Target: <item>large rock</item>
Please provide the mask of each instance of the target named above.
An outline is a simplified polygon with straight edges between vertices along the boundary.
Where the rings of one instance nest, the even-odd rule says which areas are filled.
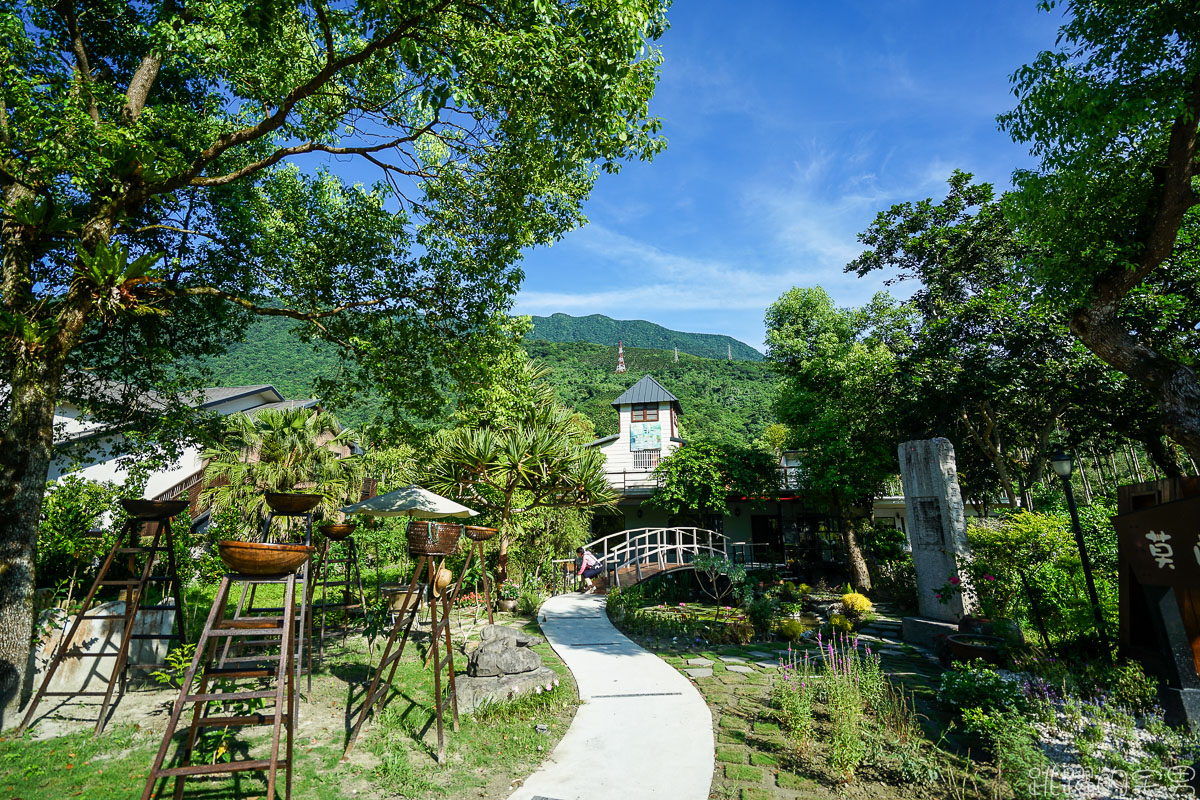
[[[500,639],[507,640],[520,647],[531,647],[540,644],[544,641],[541,637],[526,633],[510,626],[502,625],[486,625],[480,631],[480,638],[484,642]]]
[[[540,655],[527,647],[517,645],[512,639],[501,637],[485,641],[469,654],[467,672],[471,677],[490,677],[531,672],[542,666]]]
[[[539,686],[544,692],[549,687],[553,688],[558,679],[554,672],[546,666],[540,666],[536,670],[519,674],[491,677],[484,677],[459,675],[454,678],[459,710],[466,713],[470,713],[489,703],[505,702],[520,696],[536,692]]]

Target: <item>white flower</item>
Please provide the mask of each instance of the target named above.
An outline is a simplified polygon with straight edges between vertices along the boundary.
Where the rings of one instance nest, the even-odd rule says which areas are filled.
[[[541,694],[543,690],[541,686],[539,685],[538,685],[535,690],[536,694]]]

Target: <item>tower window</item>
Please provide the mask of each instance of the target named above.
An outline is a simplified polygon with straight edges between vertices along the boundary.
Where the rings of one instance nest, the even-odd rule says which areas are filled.
[[[633,404],[632,409],[631,422],[647,422],[658,421],[659,417],[659,410],[657,404]]]

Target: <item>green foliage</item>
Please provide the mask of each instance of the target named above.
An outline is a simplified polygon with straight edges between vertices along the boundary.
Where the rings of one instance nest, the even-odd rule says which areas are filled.
[[[526,585],[522,589],[517,599],[517,612],[522,615],[531,618],[535,617],[545,598],[537,588]]]
[[[1026,718],[1015,712],[972,707],[963,711],[964,727],[984,742],[993,755],[1002,776],[1008,783],[1018,800],[1034,800],[1038,798],[1063,796],[1061,788],[1051,776],[1052,763],[1039,746],[1036,731]]]
[[[610,402],[647,374],[652,374],[679,399],[685,413],[679,421],[682,438],[743,445],[761,440],[772,418],[771,405],[775,392],[776,378],[769,366],[760,362],[701,358],[681,352],[677,364],[672,351],[643,349],[625,346],[625,355],[628,372],[618,375],[614,370],[617,356],[615,340],[606,346],[581,342],[561,343],[526,340],[524,346],[530,357],[549,366],[557,399],[588,417],[594,424],[598,437],[618,433],[618,417]]]
[[[739,446],[694,440],[684,445],[658,464],[653,472],[660,485],[646,502],[649,506],[661,509],[671,514],[697,513],[701,515],[727,513],[729,496],[749,497],[752,502],[768,497],[778,490],[778,472],[776,459],[764,451]]]
[[[876,564],[873,569],[872,578],[873,589],[890,597],[893,602],[905,609],[914,610],[919,608],[915,566],[911,554],[906,554],[901,558]]]
[[[693,559],[691,563],[698,576],[702,576],[699,587],[719,605],[723,605],[726,598],[731,594],[738,594],[746,582],[746,570],[744,566],[734,563],[724,556],[707,553],[698,553]]]
[[[1020,684],[1013,680],[1007,680],[993,667],[979,659],[969,664],[956,663],[953,668],[942,674],[940,689],[938,695],[940,700],[952,708],[963,710],[973,708],[981,709],[986,712],[1024,712],[1030,707]]]
[[[999,519],[973,520],[967,531],[974,555],[960,564],[970,584],[986,606],[986,612],[999,616],[1013,615],[1019,599],[1026,599],[1020,576],[1023,572],[1051,637],[1067,641],[1089,636],[1094,627],[1090,605],[1083,590],[1083,575],[1078,549],[1067,514],[1041,514],[1022,510]],[[1111,623],[1116,619],[1116,572],[1096,569],[1094,573],[1106,620]],[[1033,624],[1029,603],[1023,602],[1021,608],[1027,624]]]
[[[847,634],[853,631],[854,627],[854,623],[845,615],[838,613],[832,613],[828,620],[828,625],[831,631],[836,634]]]
[[[522,387],[502,414],[480,412],[474,423],[440,432],[434,440],[435,456],[426,476],[430,488],[485,513],[500,529],[499,576],[506,577],[510,542],[522,541],[528,559],[537,564],[563,551],[555,548],[583,537],[586,517],[548,514],[522,528],[514,520],[532,511],[581,510],[612,504],[617,499],[605,478],[603,454],[597,449],[584,447],[593,434],[585,419],[554,401],[552,390],[543,380],[547,372],[531,362],[525,362],[520,374]]]
[[[806,625],[799,620],[790,618],[781,620],[778,625],[778,632],[781,638],[789,642],[795,642],[803,638],[805,632],[811,628],[811,626]]]
[[[315,409],[295,407],[281,410],[267,409],[252,415],[235,414],[226,418],[225,434],[219,442],[204,451],[206,488],[202,495],[216,513],[232,510],[239,512],[242,536],[255,535],[260,519],[266,515],[264,492],[315,492],[323,497],[318,511],[327,519],[333,519],[339,507],[358,499],[362,488],[363,470],[361,458],[347,454],[356,443],[353,430],[341,429],[334,415]]]
[[[44,585],[52,585],[60,580],[77,575],[81,569],[86,573],[91,571],[93,562],[104,555],[112,542],[111,533],[100,536],[88,536],[89,532],[98,526],[106,515],[124,515],[116,501],[122,496],[120,489],[113,484],[90,481],[76,475],[67,475],[57,482],[48,482],[38,534],[39,538],[36,567],[40,582]]]
[[[548,317],[532,316],[533,327],[528,339],[560,343],[573,342],[585,342],[614,347],[616,342],[623,341],[626,348],[627,358],[632,346],[643,349],[670,350],[678,346],[681,356],[688,354],[701,358],[727,360],[728,354],[738,361],[762,361],[764,356],[753,348],[733,338],[721,335],[677,332],[643,320],[616,320],[600,314],[576,317],[561,313],[556,313]]]
[[[804,488],[827,493],[849,505],[880,493],[885,480],[895,472],[895,445],[898,435],[889,429],[897,417],[891,404],[896,396],[900,354],[911,344],[906,328],[909,311],[881,293],[868,307],[858,310],[837,309],[827,293],[819,288],[792,288],[766,311],[768,359],[785,380],[775,405],[777,416],[790,429],[789,447],[804,452]]]
[[[158,684],[175,689],[179,689],[195,654],[196,645],[192,643],[185,643],[171,649],[164,658],[165,668],[151,672],[151,676]]]
[[[762,596],[754,599],[746,606],[746,616],[753,627],[756,635],[760,638],[767,638],[771,635],[775,619],[778,612],[778,604],[769,597]]]

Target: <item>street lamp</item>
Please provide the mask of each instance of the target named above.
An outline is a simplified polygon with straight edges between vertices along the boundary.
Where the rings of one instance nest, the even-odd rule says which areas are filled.
[[[1097,632],[1107,657],[1110,652],[1107,638],[1105,633],[1103,619],[1092,573],[1091,563],[1085,545],[1077,508],[1074,497],[1071,480],[1074,465],[1072,457],[1060,449],[1051,459],[1051,465],[1056,474],[1062,479],[1067,502],[1073,525],[1074,533],[1079,551],[1083,570],[1095,621]]]

